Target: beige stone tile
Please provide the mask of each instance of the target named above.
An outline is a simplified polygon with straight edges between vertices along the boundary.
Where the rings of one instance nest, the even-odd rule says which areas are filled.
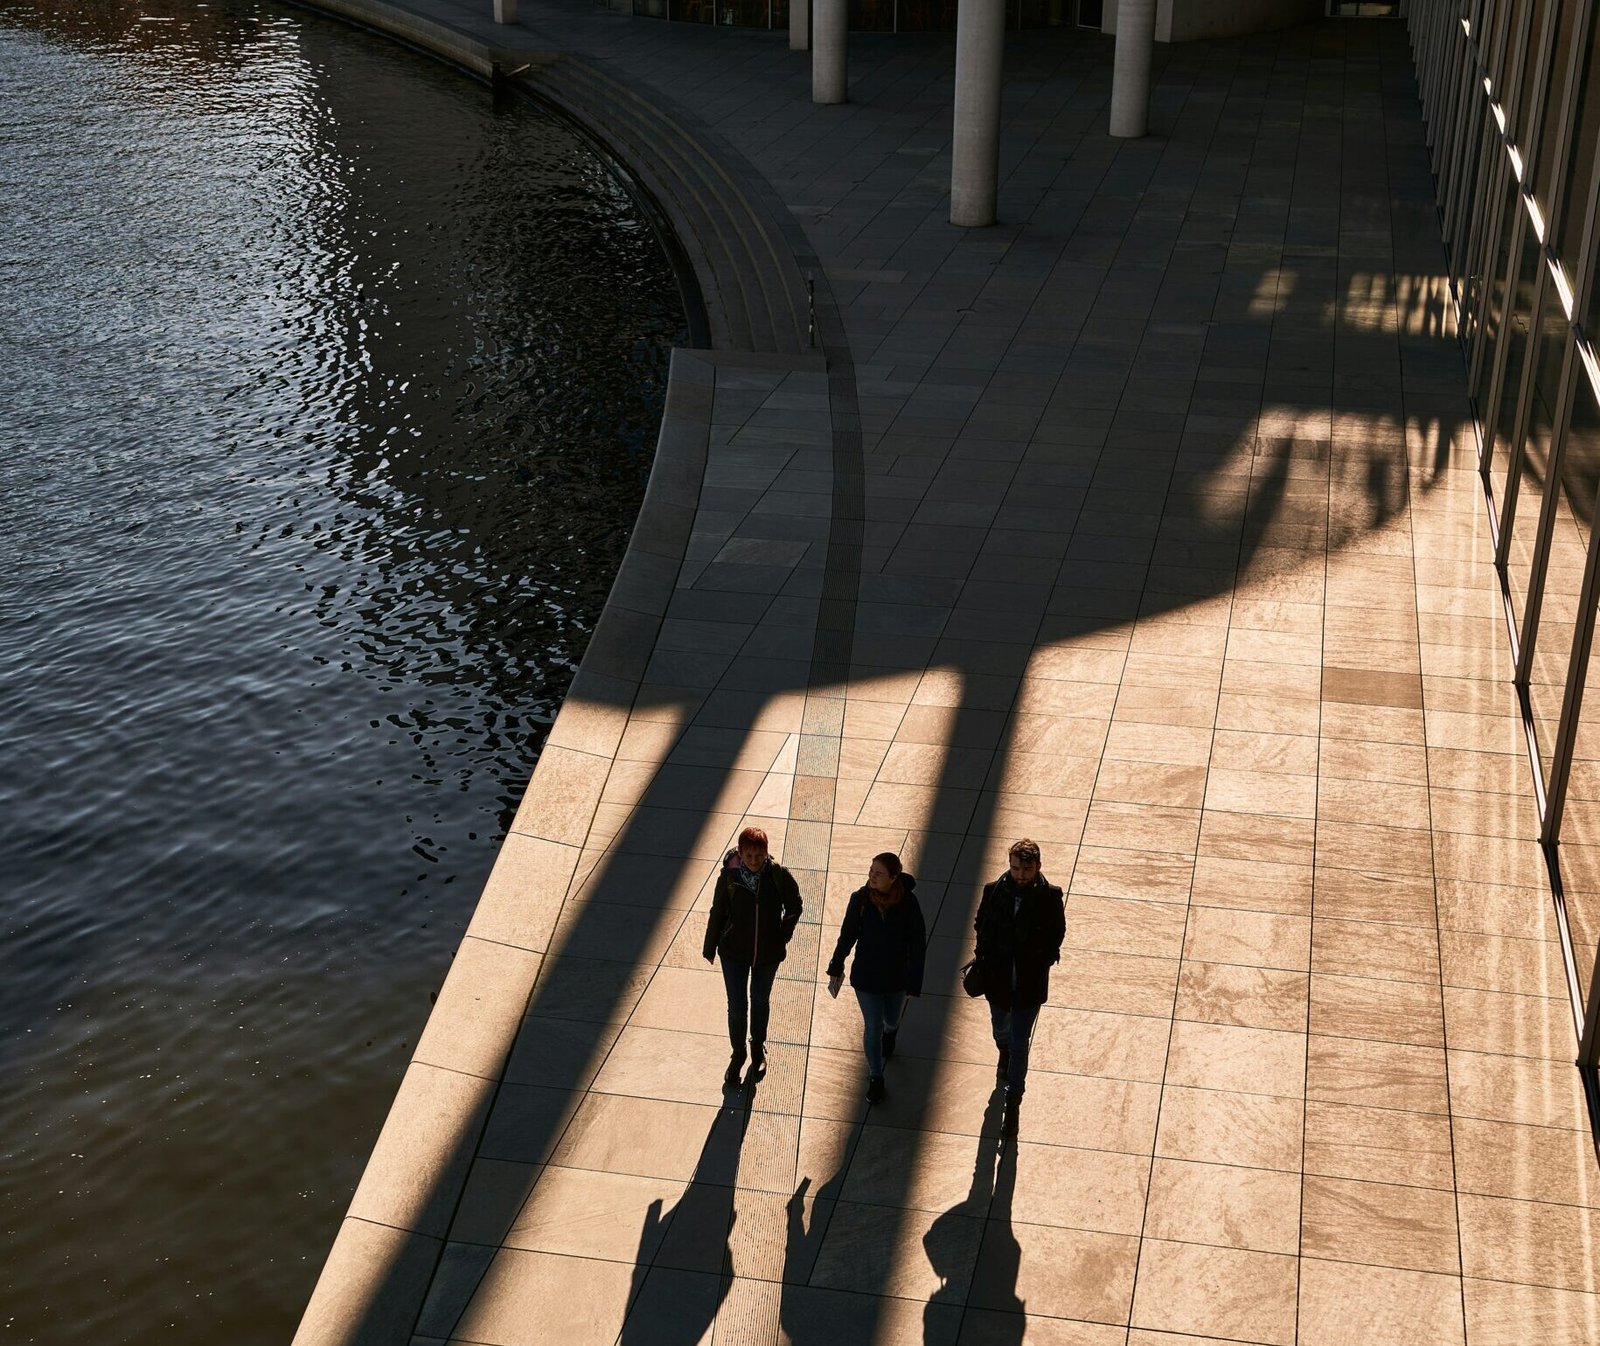
[[[1494,1055],[1451,1049],[1449,1053],[1451,1107],[1456,1115],[1487,1120],[1570,1129],[1585,1129],[1588,1123],[1580,1076],[1573,1063]]]
[[[1315,775],[1317,771],[1318,747],[1316,738],[1252,731],[1218,730],[1214,737],[1210,765],[1213,770],[1281,775]]]
[[[1572,1059],[1575,1051],[1575,1033],[1570,1000],[1511,995],[1446,986],[1444,990],[1444,1007],[1451,1045],[1456,1049],[1566,1061]]]
[[[1036,1025],[1030,1061],[1030,1093],[1032,1067],[1037,1066],[1072,1074],[1153,1082],[1161,1081],[1170,1024],[1166,1019],[1078,1010],[1046,1005],[1041,1011]]]
[[[1059,1226],[1137,1236],[1144,1217],[1149,1166],[1148,1156],[1021,1141],[1015,1146],[1015,1185],[1009,1196],[1010,1219],[1021,1224]]]
[[[907,1133],[897,1127],[864,1127],[852,1156],[840,1195],[843,1200],[860,1204],[901,1207],[938,1213],[949,1210],[980,1218],[987,1217],[993,1179],[993,1143],[989,1139],[938,1132]],[[975,1193],[975,1165],[990,1169],[988,1182]]]
[[[1009,722],[1012,745],[1016,751],[1082,757],[1094,757],[1101,754],[1106,742],[1107,728],[1104,722],[1075,716],[1060,716],[1013,714]]]
[[[1151,1170],[1149,1202],[1143,1233],[1146,1238],[1286,1254],[1299,1252],[1300,1176],[1295,1173],[1157,1158]]]
[[[1136,1327],[1287,1346],[1295,1340],[1296,1261],[1290,1256],[1148,1239],[1141,1246],[1131,1324]]]
[[[990,1221],[986,1230],[969,1303],[978,1309],[1015,1309],[1020,1301],[1032,1316],[1121,1324],[1127,1321],[1140,1245],[1138,1238],[1100,1232]]]
[[[1309,819],[1316,816],[1317,779],[1314,774],[1293,775],[1225,769],[1213,766],[1208,775],[1205,802],[1207,811],[1276,815]]]
[[[1086,846],[1081,848],[1071,878],[1068,923],[1072,923],[1071,908],[1079,894],[1154,902],[1183,903],[1188,900],[1194,865],[1192,856],[1179,853],[1165,853]]]
[[[1186,909],[1173,903],[1129,900],[1101,897],[1075,891],[1067,902],[1067,924],[1066,947],[1171,959],[1180,956],[1183,946]]]
[[[1315,892],[1315,913],[1319,921],[1326,918],[1411,925],[1433,930],[1437,923],[1433,882],[1429,876],[1322,866],[1316,871]]]
[[[1440,1048],[1314,1036],[1309,1039],[1306,1067],[1306,1096],[1309,1101],[1353,1103],[1412,1112],[1448,1113],[1449,1109],[1444,1052]]]
[[[1433,787],[1430,798],[1432,826],[1439,831],[1511,838],[1537,836],[1539,824],[1532,793],[1524,781],[1524,789],[1515,793],[1492,793],[1480,790],[1461,790]]]
[[[892,746],[888,741],[854,738],[845,738],[840,745],[839,777],[841,781],[870,781],[877,778],[881,771],[887,755]]]
[[[1104,754],[1107,760],[1152,763],[1179,766],[1205,766],[1209,763],[1212,735],[1209,728],[1141,724],[1134,722],[1117,722],[1112,724],[1105,741]]]
[[[1225,679],[1224,690],[1218,700],[1216,710],[1216,725],[1217,729],[1250,730],[1293,735],[1315,735],[1319,732],[1321,715],[1319,702],[1315,699],[1227,690]]]
[[[1182,956],[1187,960],[1299,971],[1308,967],[1311,923],[1309,918],[1245,910],[1234,910],[1195,905],[1191,907]]]
[[[1310,1031],[1317,1035],[1369,1039],[1433,1047],[1444,1046],[1444,1022],[1439,988],[1425,983],[1322,975],[1311,978],[1310,999]]]
[[[1162,1090],[1154,1083],[1059,1073],[1038,1068],[1037,1053],[1030,1064],[1026,1098],[1028,1138],[1052,1143],[1149,1156],[1154,1140]],[[989,1088],[994,1089],[994,1070],[984,1068]]]
[[[1429,783],[1429,764],[1427,752],[1421,746],[1337,738],[1324,734],[1319,747],[1319,776],[1324,780],[1345,780],[1359,782],[1390,783],[1424,789]]]
[[[1304,1256],[1455,1275],[1460,1272],[1455,1194],[1447,1190],[1307,1175],[1304,1182],[1301,1251]]]
[[[881,768],[875,773],[877,779],[885,782],[921,785],[937,785],[947,779],[968,783],[984,779],[996,755],[987,749],[951,748],[936,744],[895,742],[881,745]],[[853,740],[847,736],[844,741],[847,749]]]
[[[450,1227],[450,1240],[496,1247],[501,1245],[543,1170],[539,1165],[504,1161],[479,1157],[474,1161]]]
[[[1315,824],[1309,820],[1283,817],[1260,817],[1230,812],[1206,813],[1203,819],[1199,849],[1199,856],[1233,860],[1308,865],[1312,863],[1316,834]]]
[[[1166,1084],[1172,1085],[1299,1097],[1305,1089],[1305,1037],[1300,1034],[1252,1028],[1178,1021],[1172,1024],[1172,1039],[1167,1061]]]
[[[1064,948],[1050,983],[1050,1003],[1066,1007],[1138,1015],[1169,1015],[1172,1009],[1180,965],[1176,958],[1155,958],[1098,951]]]
[[[1308,977],[1302,973],[1264,968],[1194,962],[1185,962],[1180,976],[1174,1018],[1302,1033],[1306,1027]]]
[[[1239,661],[1296,665],[1315,668],[1322,663],[1322,642],[1319,634],[1300,635],[1296,633],[1254,630],[1236,627],[1230,630],[1226,654],[1228,661]]]
[[[1457,749],[1430,747],[1427,755],[1430,788],[1460,791],[1487,791],[1502,794],[1511,793],[1529,788],[1529,767],[1525,751],[1488,753]]]
[[[1187,686],[1143,685],[1124,682],[1117,697],[1114,715],[1115,722],[1200,727],[1209,729],[1215,720],[1217,701],[1216,685]]]
[[[1046,678],[1026,677],[1015,695],[1015,708],[1021,714],[1072,715],[1108,722],[1112,717],[1119,690],[1117,684],[1059,680]]]
[[[1311,967],[1313,973],[1395,979],[1439,984],[1438,943],[1436,932],[1428,927],[1320,918],[1313,921]]]
[[[1433,875],[1433,861],[1429,834],[1412,829],[1326,821],[1317,825],[1316,862],[1319,867],[1330,866],[1367,871],[1371,870],[1425,876]]]
[[[455,1338],[498,1346],[534,1346],[556,1340],[580,1346],[607,1346],[615,1341],[622,1326],[633,1286],[634,1269],[630,1262],[599,1260],[506,1248],[497,1252],[453,1331]]]
[[[511,1050],[526,1002],[542,963],[541,955],[516,947],[468,937],[461,940],[443,986],[413,1055],[416,1061],[489,1078],[499,1077]]]
[[[1198,838],[1200,816],[1197,810],[1101,801],[1091,806],[1083,831],[1083,844],[1087,847],[1193,854]]]
[[[1438,920],[1442,929],[1462,930],[1518,938],[1554,940],[1557,936],[1553,905],[1547,889],[1501,886],[1451,879],[1439,881],[1437,885]]]
[[[1463,1194],[1459,1198],[1461,1247],[1465,1274],[1475,1278],[1505,1280],[1591,1294],[1600,1290],[1600,1273],[1596,1266],[1594,1251],[1600,1216],[1590,1207]]]
[[[1463,1283],[1469,1339],[1474,1346],[1525,1346],[1532,1341],[1544,1346],[1591,1346],[1600,1339],[1600,1295],[1512,1283],[1468,1278]]]
[[[1094,799],[1132,804],[1149,805],[1190,809],[1201,807],[1205,792],[1206,768],[1199,766],[1171,766],[1155,763],[1105,760],[1094,782]]]
[[[1390,826],[1412,829],[1426,829],[1430,826],[1429,795],[1425,787],[1372,780],[1353,780],[1324,775],[1319,779],[1316,810],[1317,819],[1335,822]]]
[[[985,784],[990,788],[997,788],[1010,781],[1025,782],[1035,793],[1086,799],[1094,792],[1100,763],[1099,757],[1067,756],[1048,753],[1016,751],[997,752]]]
[[[664,1214],[671,1211],[685,1191],[684,1182],[547,1165],[504,1240],[507,1247],[624,1262],[647,1262],[654,1256],[665,1228]]]
[[[1163,1091],[1159,1133],[1156,1138],[1155,1154],[1168,1158],[1298,1173],[1301,1167],[1304,1105],[1300,1099],[1168,1085]]]
[[[1478,882],[1527,887],[1540,887],[1548,881],[1542,853],[1532,836],[1518,839],[1435,832],[1433,836],[1435,871],[1442,879],[1474,879]]]
[[[1464,1342],[1460,1277],[1423,1272],[1319,1260],[1308,1256],[1300,1262],[1299,1337],[1300,1346],[1355,1346],[1359,1343],[1424,1342],[1431,1346],[1457,1346]]]
[[[1591,1141],[1586,1131],[1520,1125],[1457,1117],[1453,1123],[1456,1185],[1464,1193],[1579,1205],[1593,1208],[1600,1205],[1600,1170]]]
[[[548,950],[579,856],[577,848],[513,833],[506,836],[466,932],[472,937],[537,951]]]
[[[987,809],[989,833],[1009,838],[1028,836],[1047,847],[1052,868],[1058,873],[1066,873],[1065,848],[1076,846],[1080,839],[1089,805],[1087,800],[1023,793],[1001,793],[981,796],[980,816]]]
[[[969,1308],[961,1316],[961,1332],[956,1346],[1013,1346],[1025,1339],[1030,1346],[1126,1346],[1126,1327],[1119,1325],[1091,1323],[1033,1315],[1023,1319],[1021,1313]],[[1184,1346],[1181,1342],[1168,1346]],[[914,1336],[908,1342],[921,1339]]]
[[[551,1156],[553,1162],[570,1169],[584,1169],[687,1182],[693,1175],[717,1115],[717,1108],[642,1098],[590,1094],[583,1097]]]
[[[1398,708],[1350,705],[1326,701],[1321,704],[1320,733],[1325,744],[1331,740],[1353,740],[1399,746],[1423,747],[1425,738],[1423,713],[1417,711]]]
[[[1446,985],[1550,998],[1567,996],[1565,972],[1558,945],[1540,940],[1518,939],[1451,930],[1441,933],[1440,949],[1442,977]]]
[[[1200,856],[1196,861],[1191,900],[1197,905],[1273,912],[1293,916],[1309,916],[1311,911],[1313,870],[1312,866]]]
[[[816,1287],[926,1300],[947,1287],[964,1299],[971,1283],[983,1230],[983,1219],[964,1214],[911,1211],[839,1201],[832,1214],[809,1283]]]

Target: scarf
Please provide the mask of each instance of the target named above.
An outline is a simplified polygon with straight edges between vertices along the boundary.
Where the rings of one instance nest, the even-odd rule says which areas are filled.
[[[902,899],[905,891],[898,875],[888,892],[881,894],[868,886],[867,892],[871,900],[881,913],[885,913]]]

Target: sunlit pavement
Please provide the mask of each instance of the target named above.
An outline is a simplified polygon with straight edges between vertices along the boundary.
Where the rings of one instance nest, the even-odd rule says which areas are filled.
[[[1104,133],[1112,44],[1094,34],[1026,32],[1008,48],[999,227],[963,232],[947,225],[952,40],[852,37],[852,103],[812,107],[806,58],[776,36],[524,3],[516,38],[451,3],[412,6],[507,47],[587,53],[604,75],[730,151],[717,161],[787,208],[820,266],[817,349],[740,355],[735,279],[711,303],[722,350],[678,355],[657,480],[611,609],[555,731],[301,1332],[306,1338],[524,1343],[1041,1342],[1059,1345],[1600,1342],[1591,1216],[1599,1191],[1543,861],[1409,56],[1399,24],[1338,22],[1248,39],[1159,49],[1151,137],[1119,143]],[[1002,1146],[987,1017],[957,986],[979,889],[1021,834],[1040,841],[1047,876],[1067,890],[1067,940],[1036,1035],[1019,1142]],[[729,840],[747,821],[765,825],[808,904],[776,989],[770,1074],[726,1093],[721,976],[699,957],[711,879]],[[883,1103],[868,1109],[854,1000],[828,998],[821,975],[848,895],[886,848],[914,872],[933,935],[928,992],[909,1009]]]

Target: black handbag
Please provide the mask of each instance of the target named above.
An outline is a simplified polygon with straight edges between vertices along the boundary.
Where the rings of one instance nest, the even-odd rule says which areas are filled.
[[[983,966],[974,958],[961,968],[961,984],[967,996],[974,998],[981,997],[985,992]]]

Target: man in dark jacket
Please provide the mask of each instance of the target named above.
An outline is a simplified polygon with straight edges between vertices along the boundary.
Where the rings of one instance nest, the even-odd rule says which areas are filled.
[[[703,950],[707,962],[720,955],[727,993],[729,1035],[733,1053],[723,1082],[729,1087],[737,1086],[745,1060],[745,1039],[748,1026],[752,1078],[759,1079],[766,1071],[765,1045],[769,1022],[771,993],[776,974],[802,912],[802,900],[792,874],[769,857],[767,835],[761,828],[747,827],[739,835],[737,864],[730,856],[717,880]]]
[[[1007,1086],[1002,1135],[1017,1135],[1021,1096],[1024,1091],[1031,1037],[1039,1011],[1048,996],[1049,967],[1058,961],[1065,930],[1063,890],[1048,883],[1042,874],[1039,845],[1023,838],[1010,847],[1008,873],[985,887],[975,922],[977,960],[982,969],[984,993],[990,1007],[993,1032],[999,1056],[996,1077]]]

